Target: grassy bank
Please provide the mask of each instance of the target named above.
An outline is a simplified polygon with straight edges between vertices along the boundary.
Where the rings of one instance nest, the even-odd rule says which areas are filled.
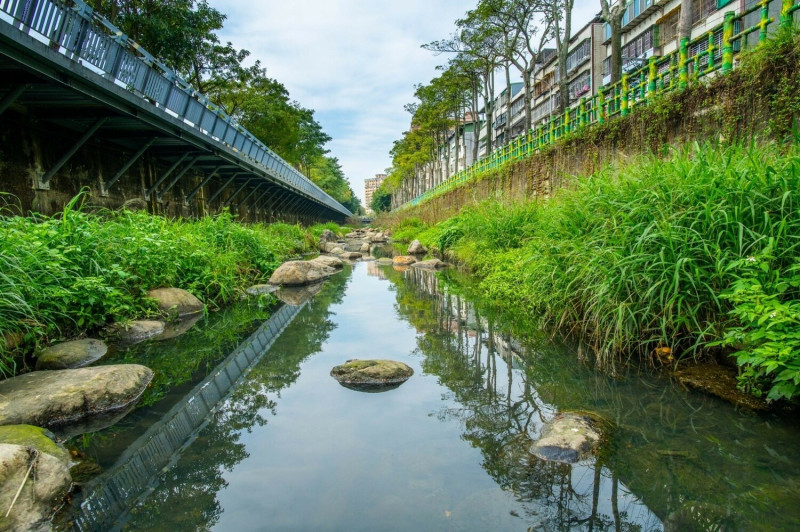
[[[629,357],[648,358],[659,347],[669,347],[677,359],[735,355],[741,367],[741,384],[754,393],[773,399],[800,395],[800,196],[800,149],[796,146],[723,146],[707,144],[678,151],[665,159],[644,156],[587,177],[579,177],[549,201],[509,205],[494,200],[465,209],[453,217],[430,228],[416,219],[405,219],[396,229],[396,238],[418,238],[426,245],[452,256],[473,269],[480,279],[479,291],[499,307],[526,315],[533,327],[580,337],[592,344],[599,362],[607,366]]]
[[[142,212],[85,212],[78,207],[82,197],[78,197],[56,217],[23,217],[0,211],[0,374],[9,375],[16,372],[20,354],[31,351],[36,345],[94,330],[108,323],[153,314],[155,306],[145,295],[149,289],[172,286],[189,290],[213,309],[238,297],[242,290],[253,283],[262,282],[287,258],[316,249],[317,236],[328,225],[305,229],[294,224],[246,225],[238,224],[229,214],[195,220],[172,220]]]

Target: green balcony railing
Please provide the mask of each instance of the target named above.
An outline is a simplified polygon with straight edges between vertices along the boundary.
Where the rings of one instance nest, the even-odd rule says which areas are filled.
[[[684,89],[692,81],[701,79],[712,73],[727,74],[732,70],[734,56],[744,49],[755,46],[764,41],[776,22],[782,26],[791,26],[800,4],[794,5],[795,0],[762,0],[751,8],[738,13],[731,11],[725,13],[723,23],[692,40],[684,39],[676,51],[661,57],[652,57],[641,67],[623,75],[619,82],[600,88],[591,98],[581,98],[578,105],[517,137],[465,169],[456,173],[436,186],[400,206],[396,210],[411,207],[456,188],[480,174],[498,168],[511,161],[518,161],[536,153],[572,132],[578,131],[590,124],[602,124],[614,116],[626,116],[655,96],[671,91]],[[747,27],[745,21],[750,21],[757,12],[759,21]],[[777,21],[772,13],[781,14]]]

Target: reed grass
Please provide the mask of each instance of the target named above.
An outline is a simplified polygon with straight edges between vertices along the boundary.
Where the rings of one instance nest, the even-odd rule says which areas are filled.
[[[16,373],[16,360],[10,349],[12,343],[22,342],[28,351],[38,344],[101,327],[110,321],[146,316],[154,311],[153,302],[146,297],[148,289],[172,286],[188,290],[213,308],[231,302],[250,284],[264,281],[285,259],[316,248],[316,238],[301,226],[284,224],[242,226],[229,214],[195,220],[170,219],[141,212],[122,211],[91,213],[81,210],[83,196],[79,196],[54,217],[12,215],[9,210],[0,211],[0,373],[7,376]]]
[[[706,355],[731,327],[739,326],[731,297],[726,297],[744,276],[767,285],[796,267],[800,241],[800,153],[797,145],[692,145],[674,152],[666,160],[646,155],[629,164],[610,167],[592,176],[578,178],[549,201],[506,206],[494,200],[472,207],[418,235],[425,245],[451,253],[474,269],[480,278],[480,291],[497,306],[527,314],[538,328],[581,336],[593,346],[599,364],[609,366],[632,356],[648,357],[657,346],[671,347],[678,358]],[[742,270],[742,261],[756,257],[766,266],[756,272]],[[799,287],[783,287],[780,301],[797,301]]]

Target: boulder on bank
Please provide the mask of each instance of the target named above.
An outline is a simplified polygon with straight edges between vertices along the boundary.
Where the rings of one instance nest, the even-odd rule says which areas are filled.
[[[316,262],[328,267],[338,269],[343,267],[343,263],[341,259],[336,257],[322,255],[312,259],[312,262]]]
[[[543,460],[567,463],[575,463],[589,455],[598,446],[602,439],[601,424],[601,419],[597,416],[585,413],[561,413],[543,426],[540,439],[530,446],[530,452]]]
[[[332,253],[334,249],[340,248],[339,244],[336,242],[328,242],[323,245],[325,246],[319,246],[321,247],[321,251],[323,251],[327,253]]]
[[[4,530],[46,531],[52,528],[50,521],[53,515],[64,503],[72,484],[66,461],[34,446],[0,443],[0,507],[2,511],[0,524]],[[10,508],[9,516],[5,516]]]
[[[373,243],[382,243],[387,242],[388,238],[384,235],[385,234],[380,232],[370,237],[369,236],[369,241]]]
[[[0,381],[0,425],[28,424],[52,428],[75,423],[82,423],[94,416],[126,409],[136,402],[152,379],[153,371],[142,365],[122,364],[78,369],[47,371],[37,371]]]
[[[152,298],[157,300],[159,310],[168,316],[173,317],[182,317],[201,312],[205,306],[199,299],[189,292],[185,290],[177,288],[160,288],[148,291],[148,297]]]
[[[362,254],[358,252],[347,252],[340,254],[340,259],[350,260],[356,260],[362,258]]]
[[[417,262],[415,258],[410,256],[395,256],[393,259],[393,264],[401,266],[408,266]]]
[[[36,449],[40,452],[49,454],[61,461],[66,465],[70,462],[69,452],[61,445],[54,441],[54,435],[45,429],[31,425],[21,424],[23,425],[8,425],[0,426],[0,444],[7,444],[20,445],[26,447],[32,447]]]
[[[393,263],[393,258],[389,257],[382,257],[377,259],[377,263],[381,265],[392,265]]]
[[[327,251],[326,245],[330,243],[335,243],[338,239],[337,235],[332,231],[328,229],[325,229],[320,236],[319,241],[319,247],[320,251]]]
[[[410,378],[413,374],[413,369],[401,362],[380,359],[364,360],[353,359],[333,368],[330,374],[342,385],[353,389],[367,391],[382,391],[395,388]]]
[[[337,246],[333,248],[328,252],[334,255],[338,255],[345,252],[345,250],[341,247],[337,245]]]
[[[363,243],[361,247],[360,246],[360,251],[362,254],[371,252],[370,251],[370,247],[369,243],[365,243],[367,242]]]
[[[37,357],[36,366],[37,370],[73,369],[87,366],[101,358],[106,354],[108,348],[106,344],[100,340],[88,338],[64,342],[46,348],[41,351]]]
[[[427,253],[427,249],[421,244],[419,240],[413,240],[409,246],[407,252],[410,255],[422,255]]]
[[[285,286],[301,286],[318,282],[325,279],[334,273],[334,270],[318,262],[312,261],[288,261],[280,266],[272,275],[269,280],[269,284]]]
[[[129,322],[120,323],[109,326],[106,331],[107,336],[125,344],[134,344],[161,335],[165,329],[165,323],[162,321],[148,320],[137,320]]]
[[[411,265],[416,268],[431,269],[438,269],[447,267],[446,263],[436,258],[414,263]]]

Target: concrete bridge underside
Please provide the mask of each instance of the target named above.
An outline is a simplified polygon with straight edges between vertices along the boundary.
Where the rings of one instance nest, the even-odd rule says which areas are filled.
[[[56,43],[46,43],[13,24],[0,19],[0,194],[0,201],[24,212],[56,213],[82,189],[89,189],[89,204],[111,208],[142,208],[165,215],[191,217],[217,213],[227,208],[247,221],[285,221],[309,223],[321,220],[343,221],[350,212],[305,182],[292,186],[301,177],[293,175],[286,177],[242,155],[238,150],[201,131],[159,106],[64,54]],[[286,174],[285,162],[279,170]]]

